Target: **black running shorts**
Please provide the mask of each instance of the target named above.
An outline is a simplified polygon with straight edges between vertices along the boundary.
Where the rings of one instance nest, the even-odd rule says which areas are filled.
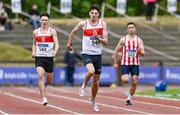
[[[35,66],[37,67],[41,67],[46,71],[44,72],[52,73],[53,71],[53,57],[35,57]]]

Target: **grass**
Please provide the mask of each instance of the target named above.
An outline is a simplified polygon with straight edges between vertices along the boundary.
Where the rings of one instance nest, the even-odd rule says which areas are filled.
[[[132,22],[130,21],[137,23],[150,25],[159,26],[180,26],[180,19],[173,16],[165,15],[167,16],[159,16],[157,17],[157,21],[155,22],[148,22],[146,21],[144,16],[132,17],[127,18],[123,17],[109,17],[104,19],[107,23],[109,25],[124,26],[128,23],[126,22]],[[50,19],[50,22],[53,24],[63,24],[71,26],[75,26],[79,21],[71,18],[67,19]],[[85,20],[87,19],[82,19]]]
[[[29,51],[24,48],[17,45],[12,45],[4,42],[0,42],[0,50],[1,54],[0,57],[0,61],[20,61],[33,60],[31,57],[31,51]]]
[[[146,90],[139,92],[136,93],[136,94],[145,96],[149,96],[162,97],[171,98],[180,99],[180,88],[169,88],[171,89],[167,89],[167,91],[161,92],[155,92],[155,90],[149,89],[151,90]]]

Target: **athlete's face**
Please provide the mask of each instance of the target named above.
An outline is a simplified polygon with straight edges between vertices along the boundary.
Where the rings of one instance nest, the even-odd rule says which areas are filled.
[[[127,32],[130,34],[134,34],[136,32],[136,28],[135,25],[131,24],[127,26]]]
[[[96,9],[92,9],[89,13],[89,16],[91,20],[97,20],[99,17],[99,13]]]
[[[49,18],[46,16],[42,16],[40,20],[41,25],[44,26],[48,25],[49,21]]]

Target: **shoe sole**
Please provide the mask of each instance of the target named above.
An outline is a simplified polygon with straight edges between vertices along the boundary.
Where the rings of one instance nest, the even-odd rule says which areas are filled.
[[[132,104],[128,99],[126,102],[127,104],[125,105],[132,105]]]
[[[86,94],[82,94],[80,90],[79,92],[79,96],[81,96],[81,97],[85,95]]]
[[[44,105],[42,106],[45,106],[49,103],[46,102],[42,104]]]

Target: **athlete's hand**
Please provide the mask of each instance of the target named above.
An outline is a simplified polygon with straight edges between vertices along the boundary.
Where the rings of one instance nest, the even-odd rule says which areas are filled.
[[[72,46],[72,44],[68,43],[67,44],[68,50],[73,51],[74,50]]]
[[[57,52],[54,51],[53,53],[53,57],[55,57],[57,53]]]
[[[119,68],[118,64],[114,64],[114,68],[117,69]]]
[[[35,58],[35,54],[33,52],[32,54],[32,58]]]

